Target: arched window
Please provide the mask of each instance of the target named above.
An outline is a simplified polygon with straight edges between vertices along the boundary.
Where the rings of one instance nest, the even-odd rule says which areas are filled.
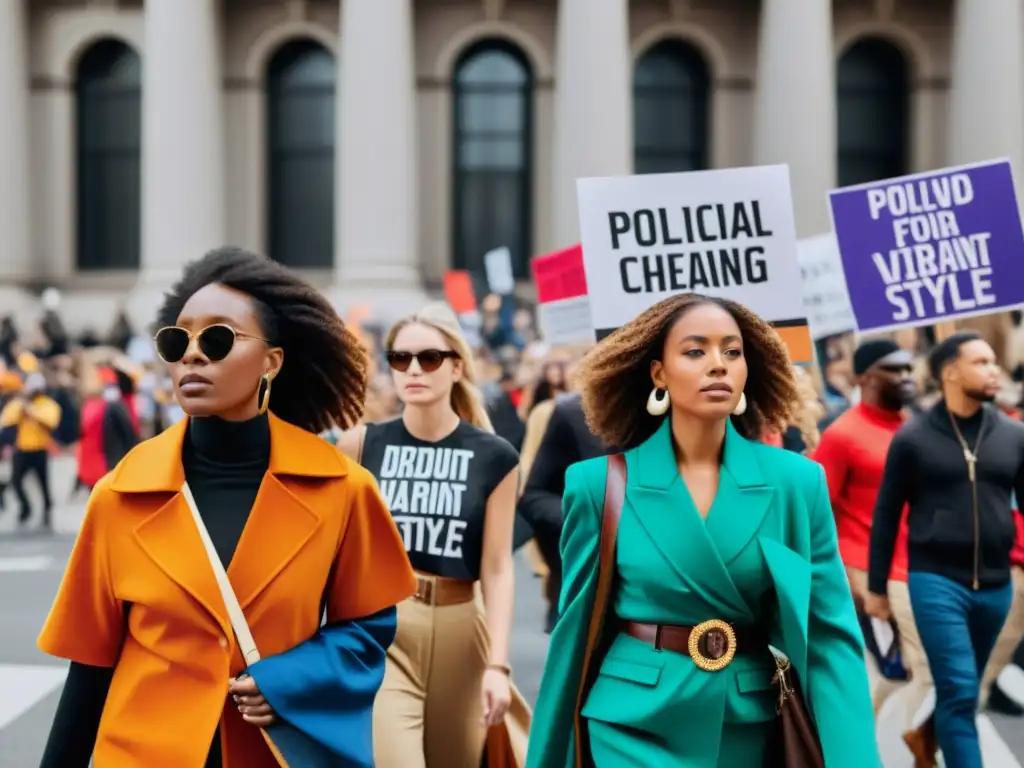
[[[708,138],[710,75],[708,66],[702,54],[692,46],[679,40],[670,39],[658,43],[643,54],[636,63],[634,74],[634,161],[636,173],[655,173],[700,170],[708,167]]]
[[[495,248],[505,246],[511,250],[514,274],[526,278],[531,249],[532,153],[532,113],[533,79],[530,65],[520,50],[504,41],[486,41],[470,48],[457,63],[453,79],[453,110],[454,166],[453,193],[453,250],[455,267],[483,272],[483,254]]]
[[[267,124],[267,238],[269,255],[280,263],[297,268],[331,268],[334,260],[334,215],[335,107],[336,64],[333,54],[318,43],[310,40],[295,40],[282,46],[269,61],[266,84]]]
[[[837,69],[838,180],[841,187],[902,175],[908,172],[908,66],[903,53],[888,41],[868,37],[856,43],[840,58]]]
[[[127,45],[117,40],[105,39],[89,47],[79,62],[75,86],[77,122],[77,265],[80,270],[136,269],[140,266],[141,226],[140,156],[141,142],[141,63],[139,55]]]

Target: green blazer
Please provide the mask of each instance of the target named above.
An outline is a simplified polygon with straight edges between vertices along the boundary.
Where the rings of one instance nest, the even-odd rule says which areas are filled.
[[[720,618],[736,625],[768,624],[772,645],[790,658],[819,731],[828,768],[880,768],[862,637],[837,545],[835,525],[822,467],[800,455],[744,439],[729,424],[718,493],[705,520],[701,518],[679,474],[673,452],[668,418],[649,440],[625,453],[628,477],[616,553],[616,581],[611,599],[615,614],[624,620],[689,625]],[[771,680],[774,664],[771,653],[738,655],[723,671],[705,673],[686,655],[656,649],[627,635],[617,634],[583,705],[598,768],[643,765],[729,768],[758,751],[742,751],[744,738],[763,739],[776,715],[776,692]],[[564,768],[574,766],[573,720],[589,621],[597,587],[600,530],[608,460],[602,457],[574,464],[566,474],[562,546],[563,578],[559,622],[554,630],[531,729],[527,768]]]

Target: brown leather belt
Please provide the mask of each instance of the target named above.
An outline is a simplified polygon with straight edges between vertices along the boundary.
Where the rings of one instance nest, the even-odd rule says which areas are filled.
[[[652,624],[628,621],[622,623],[622,631],[632,637],[652,645],[659,650],[668,650],[691,657],[696,665],[706,671],[717,671],[729,665],[736,654],[754,653],[767,650],[769,642],[766,632],[753,628],[736,628],[724,621],[712,620],[693,626],[680,626]]]
[[[441,577],[417,573],[417,589],[412,598],[425,604],[439,607],[463,604],[471,601],[475,598],[474,581]]]

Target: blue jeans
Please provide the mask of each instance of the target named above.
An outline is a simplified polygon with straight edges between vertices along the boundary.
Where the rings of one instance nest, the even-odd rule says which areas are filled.
[[[1003,587],[974,591],[942,576],[921,572],[910,572],[908,582],[912,609],[936,689],[935,731],[946,765],[958,768],[983,768],[976,722],[980,679],[1009,611],[1013,596],[1012,582]]]

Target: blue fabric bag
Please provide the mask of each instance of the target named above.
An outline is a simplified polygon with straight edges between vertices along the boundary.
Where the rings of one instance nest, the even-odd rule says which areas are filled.
[[[894,621],[890,621],[894,639],[888,649],[884,650],[879,647],[872,624],[871,617],[863,613],[858,613],[858,618],[864,638],[866,651],[871,654],[879,671],[886,679],[894,681],[905,681],[909,679],[909,675],[902,662],[900,648],[900,638],[898,628]]]

